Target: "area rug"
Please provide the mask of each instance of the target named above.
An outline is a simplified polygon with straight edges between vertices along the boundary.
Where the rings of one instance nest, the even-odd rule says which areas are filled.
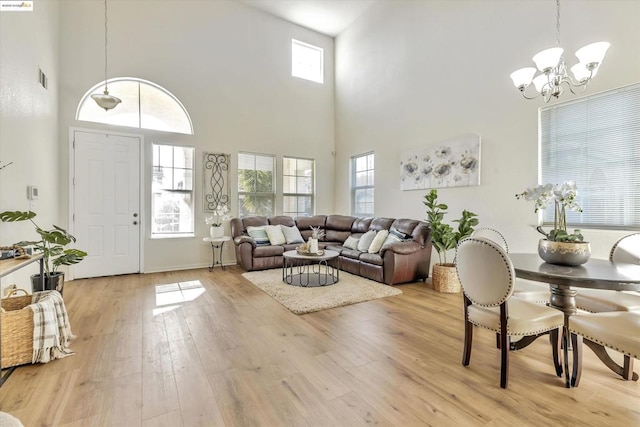
[[[339,276],[339,282],[333,285],[321,287],[312,287],[308,288],[289,285],[282,282],[282,269],[274,269],[270,270],[249,272],[241,275],[269,295],[289,310],[296,314],[304,314],[381,298],[402,294],[402,291],[395,287],[383,284],[340,271]]]

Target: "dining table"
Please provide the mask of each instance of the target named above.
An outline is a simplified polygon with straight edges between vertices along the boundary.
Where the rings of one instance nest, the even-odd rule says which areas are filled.
[[[570,339],[569,328],[570,316],[577,312],[576,302],[575,298],[580,288],[609,290],[614,291],[640,291],[640,265],[636,264],[621,263],[602,259],[590,259],[584,264],[577,266],[568,266],[551,264],[542,260],[538,254],[526,253],[510,253],[509,257],[514,267],[516,277],[549,284],[550,293],[549,306],[561,310],[564,314],[564,327],[563,350],[565,384],[567,388],[571,387],[568,365],[568,353],[570,345]],[[602,345],[585,340],[585,342],[602,362],[610,369],[618,375],[623,376],[623,367],[617,364],[610,356]],[[633,373],[633,380],[638,381],[638,373]]]

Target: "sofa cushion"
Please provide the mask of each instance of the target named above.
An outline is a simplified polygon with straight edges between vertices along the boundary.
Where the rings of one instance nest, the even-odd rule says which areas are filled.
[[[351,231],[352,226],[356,218],[351,216],[337,215],[329,215],[326,219],[326,227],[328,230],[345,231]]]
[[[324,240],[329,241],[334,241],[343,242],[352,234],[351,231],[336,231],[338,230],[325,229],[325,233]]]
[[[389,230],[396,219],[391,218],[377,217],[372,220],[372,221],[370,225],[370,229],[378,231],[379,230]]]
[[[284,247],[279,245],[265,245],[259,246],[254,249],[253,254],[254,258],[269,257],[281,256],[284,252]]]
[[[268,220],[270,225],[282,225],[291,227],[296,225],[294,219],[290,216],[275,216],[273,217],[269,217]]]
[[[280,225],[269,225],[264,227],[268,237],[271,245],[281,245],[286,243],[286,239],[284,235]]]
[[[353,224],[351,229],[352,233],[364,233],[368,231],[370,227],[373,218],[357,218],[353,223]]]
[[[280,225],[281,229],[284,236],[287,244],[299,243],[303,243],[303,239],[301,235],[299,230],[295,226],[289,227],[284,225]]]
[[[362,252],[367,252],[370,246],[376,235],[376,231],[374,230],[370,230],[365,233],[359,240],[357,249]]]
[[[255,227],[260,226],[268,225],[269,224],[268,219],[266,216],[250,216],[242,219],[243,224],[246,230],[247,229],[248,231],[248,227],[253,226]]]
[[[357,250],[359,239],[352,236],[349,236],[344,243],[343,246],[346,248],[354,250]]]
[[[360,257],[360,261],[365,262],[368,264],[372,264],[376,265],[381,266],[383,265],[383,261],[382,257],[378,254],[367,253],[363,253]]]
[[[312,233],[311,227],[319,227],[324,230],[325,228],[326,215],[314,215],[316,216],[304,217],[297,217],[295,222],[297,227],[301,233],[304,240],[308,240]],[[327,240],[325,237],[319,240]]]
[[[266,226],[247,226],[247,232],[249,236],[253,238],[257,245],[261,246],[262,245],[269,245],[270,243],[269,238],[265,229]]]
[[[341,253],[341,257],[349,258],[357,260],[359,259],[362,253],[361,251],[345,248]]]
[[[387,230],[381,230],[376,233],[374,238],[371,244],[368,249],[369,254],[374,254],[379,252],[389,233]]]

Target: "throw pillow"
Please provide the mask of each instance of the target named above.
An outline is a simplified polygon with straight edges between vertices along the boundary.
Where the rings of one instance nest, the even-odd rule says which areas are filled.
[[[343,244],[344,247],[347,248],[355,250],[357,250],[359,239],[351,236],[349,236]]]
[[[286,239],[280,226],[281,225],[269,225],[264,227],[268,237],[271,245],[281,245],[286,243]]]
[[[393,234],[394,235],[400,239],[400,241],[406,240],[408,237],[408,235],[397,230],[398,229],[392,228],[389,232],[389,234]]]
[[[361,236],[361,237],[358,243],[357,249],[362,252],[367,252],[374,238],[375,238],[376,232],[375,230],[370,230]]]
[[[269,238],[267,234],[264,226],[247,226],[247,232],[250,237],[252,237],[258,246],[265,245],[269,245],[270,243]]]
[[[374,254],[379,252],[385,240],[389,234],[389,230],[379,230],[375,235],[375,236],[368,249],[368,252]]]
[[[287,244],[299,243],[303,243],[304,241],[298,228],[294,226],[289,227],[287,226],[281,225],[281,229],[284,236]]]
[[[384,242],[383,241],[383,246],[390,243],[398,242],[402,242],[403,240],[394,233],[390,232],[389,233]]]

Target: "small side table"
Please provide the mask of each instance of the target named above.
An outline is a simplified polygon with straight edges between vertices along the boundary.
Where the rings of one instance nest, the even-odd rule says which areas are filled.
[[[203,242],[209,242],[211,246],[212,254],[212,263],[209,269],[210,272],[214,269],[215,265],[220,265],[223,270],[225,270],[225,266],[223,265],[222,260],[223,248],[225,243],[231,240],[231,236],[223,236],[215,238],[207,237],[203,238]],[[216,260],[216,250],[218,250],[218,260]]]

